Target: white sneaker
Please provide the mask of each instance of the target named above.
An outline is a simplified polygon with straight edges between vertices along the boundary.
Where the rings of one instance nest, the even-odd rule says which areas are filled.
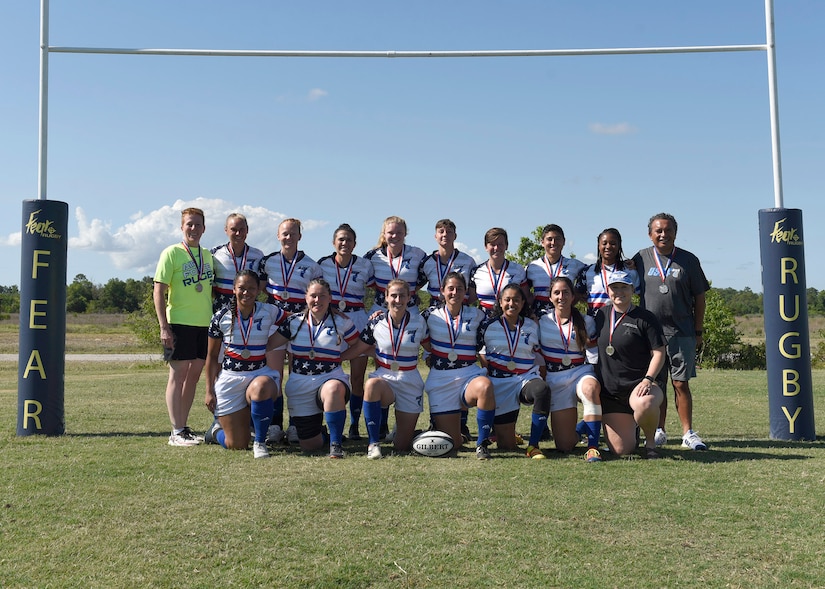
[[[699,451],[707,450],[707,446],[697,434],[693,430],[689,430],[683,437],[682,442],[682,447],[689,448],[692,450]]]
[[[204,436],[195,434],[194,433],[189,426],[185,426],[182,431],[180,435],[186,439],[193,440],[196,444],[200,444],[204,442]]]
[[[378,443],[372,443],[374,444],[369,444],[367,454],[367,459],[378,459],[382,458],[382,454],[381,449]]]
[[[655,433],[654,440],[656,446],[661,446],[667,443],[667,435],[665,431],[661,428],[657,428]]]
[[[299,444],[299,439],[296,426],[290,425],[286,431],[286,435],[288,443],[294,445]]]
[[[198,445],[198,441],[186,437],[181,434],[172,433],[169,437],[168,444],[169,446],[188,447]]]
[[[269,452],[265,443],[257,441],[253,443],[253,455],[255,459],[269,458],[270,456]]]
[[[278,444],[284,439],[285,433],[279,425],[271,425],[268,429],[266,437],[266,444]]]

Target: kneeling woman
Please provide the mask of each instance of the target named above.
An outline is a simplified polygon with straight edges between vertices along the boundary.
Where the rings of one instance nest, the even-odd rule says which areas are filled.
[[[655,316],[648,311],[632,305],[633,283],[632,277],[624,271],[616,271],[609,276],[607,291],[612,305],[600,308],[596,317],[598,334],[599,362],[597,366],[597,375],[602,386],[601,398],[604,412],[603,418],[609,449],[616,455],[625,455],[635,451],[637,425],[643,430],[646,439],[645,458],[658,458],[654,439],[664,395],[656,379],[665,363],[665,341],[661,327]]]
[[[432,353],[429,359],[431,369],[425,383],[431,412],[436,428],[449,434],[458,448],[462,443],[460,411],[471,407],[477,407],[478,433],[476,455],[480,460],[487,460],[491,457],[487,447],[495,416],[495,398],[493,386],[484,369],[478,365],[478,330],[485,317],[484,312],[478,308],[463,305],[467,288],[465,279],[460,273],[450,272],[443,280],[441,290],[444,306],[430,310],[425,314],[431,342],[424,342],[423,347]]]
[[[278,371],[267,364],[266,351],[271,348],[276,335],[269,336],[271,328],[285,322],[286,314],[277,307],[256,301],[259,291],[259,276],[251,270],[243,270],[235,276],[233,284],[233,298],[228,306],[221,309],[213,316],[208,334],[207,376],[205,405],[217,417],[204,439],[231,449],[247,449],[250,439],[250,418],[256,433],[252,451],[255,458],[269,458],[265,442],[266,434],[273,415],[274,399],[280,396],[280,377]],[[225,347],[222,368],[219,360],[222,343]]]
[[[423,395],[424,383],[417,368],[419,348],[428,337],[427,325],[422,316],[408,306],[411,296],[409,283],[400,279],[393,279],[388,283],[385,292],[388,311],[379,313],[370,320],[360,336],[360,340],[341,355],[344,360],[356,357],[361,354],[373,354],[378,368],[370,374],[364,388],[364,399],[363,412],[367,426],[369,441],[367,457],[371,459],[381,458],[380,437],[382,409],[394,403],[397,429],[393,440],[394,448],[401,451],[409,450],[418,418],[423,409]]]
[[[330,458],[343,458],[342,440],[346,417],[346,404],[351,392],[349,378],[341,366],[341,353],[351,344],[357,341],[359,333],[351,320],[343,314],[335,313],[330,310],[331,290],[329,283],[322,278],[314,278],[309,282],[305,297],[307,308],[303,313],[291,315],[278,330],[274,336],[275,347],[286,344],[291,360],[289,377],[284,388],[289,415],[296,427],[300,448],[305,451],[315,451],[323,447],[322,421],[326,420],[329,431]]]
[[[547,368],[546,381],[551,391],[551,426],[557,450],[570,453],[579,441],[582,434],[587,434],[588,448],[584,458],[589,462],[601,461],[598,446],[601,426],[602,410],[600,399],[600,385],[594,373],[593,367],[586,362],[585,353],[587,348],[595,338],[596,332],[594,320],[588,316],[583,316],[574,306],[573,282],[567,277],[561,276],[552,279],[549,288],[550,301],[553,306],[539,320],[541,347]],[[583,421],[577,427],[577,399],[583,404]]]
[[[485,351],[484,357],[488,372],[494,387],[496,402],[495,432],[498,448],[513,450],[517,447],[515,427],[521,403],[533,406],[529,446],[526,455],[534,459],[545,459],[539,448],[539,441],[546,426],[550,407],[550,390],[539,372],[541,362],[538,324],[528,316],[528,308],[520,285],[511,282],[501,290],[490,318],[482,324],[480,335]]]

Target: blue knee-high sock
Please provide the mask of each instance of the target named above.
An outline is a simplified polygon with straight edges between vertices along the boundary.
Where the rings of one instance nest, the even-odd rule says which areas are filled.
[[[541,438],[544,431],[547,426],[547,416],[539,413],[531,413],[531,425],[529,437],[529,446],[538,447]]]
[[[598,421],[588,421],[584,422],[587,427],[588,448],[598,448],[600,438],[601,422],[600,420]]]
[[[495,410],[484,410],[479,408],[477,411],[477,417],[478,433],[477,446],[480,446],[491,434],[495,416]]]
[[[250,405],[251,417],[255,434],[255,442],[265,442],[268,428],[271,424],[274,410],[274,402],[271,398],[260,401],[252,401]]]
[[[365,401],[363,404],[363,413],[367,431],[369,443],[371,444],[380,442],[380,424],[382,417],[382,409],[380,401]]]
[[[277,425],[283,429],[284,400],[283,396],[278,396],[274,401],[274,406],[272,420],[272,425]]]
[[[350,408],[351,424],[354,428],[358,427],[360,419],[362,412],[362,407],[364,402],[362,396],[359,396],[352,394],[349,401]]]
[[[325,411],[324,415],[329,431],[330,439],[330,443],[342,444],[343,431],[346,420],[346,410],[343,409],[338,411]]]
[[[217,430],[213,437],[217,443],[221,446],[226,449],[227,447],[226,442],[226,438],[224,430],[222,428]]]

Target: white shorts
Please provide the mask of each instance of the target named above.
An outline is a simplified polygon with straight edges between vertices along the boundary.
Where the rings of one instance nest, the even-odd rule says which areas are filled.
[[[316,401],[318,391],[323,384],[330,380],[338,380],[344,383],[347,390],[351,390],[349,377],[339,365],[333,371],[319,375],[307,375],[290,372],[284,389],[289,415],[295,417],[313,416],[322,412]]]
[[[214,415],[217,417],[232,414],[243,409],[248,406],[246,399],[246,390],[253,380],[259,376],[267,376],[273,379],[276,385],[280,388],[280,377],[278,372],[268,367],[264,367],[257,370],[240,372],[221,370],[215,384],[215,392],[217,399]]]
[[[431,413],[435,414],[459,411],[464,408],[462,401],[464,392],[470,381],[479,376],[486,376],[486,370],[478,365],[471,365],[463,368],[444,370],[430,370],[424,387],[427,394]]]
[[[550,388],[551,412],[577,407],[578,399],[576,391],[576,387],[579,381],[585,378],[596,378],[594,372],[593,366],[588,364],[582,364],[582,365],[566,370],[555,372],[548,371],[545,380]]]
[[[418,370],[400,371],[394,372],[380,366],[376,371],[369,374],[369,378],[380,378],[390,387],[395,396],[395,409],[401,412],[418,414],[423,411],[423,395],[424,383]]]
[[[501,378],[490,378],[494,388],[496,403],[495,416],[503,415],[520,409],[519,393],[526,383],[534,379],[541,379],[537,365],[524,374]]]

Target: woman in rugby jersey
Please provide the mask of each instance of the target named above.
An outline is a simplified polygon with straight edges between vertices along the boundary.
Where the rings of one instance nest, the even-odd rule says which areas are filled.
[[[373,278],[373,268],[370,262],[353,254],[356,243],[356,233],[349,224],[341,224],[334,232],[332,241],[334,253],[319,259],[318,263],[321,268],[324,279],[332,286],[332,296],[331,305],[347,315],[353,322],[359,331],[363,331],[367,323],[367,317],[364,307],[364,301],[367,285],[371,283]],[[364,379],[368,358],[365,354],[351,358],[350,363],[351,396],[349,401],[351,421],[348,435],[350,440],[360,440],[359,423],[361,414],[364,391]]]
[[[533,306],[535,313],[539,315],[551,307],[549,287],[552,279],[561,276],[569,277],[571,281],[575,281],[580,272],[585,268],[585,264],[577,259],[564,257],[562,251],[565,244],[565,237],[563,229],[557,224],[548,224],[543,228],[541,244],[545,252],[542,257],[530,263],[526,268],[527,279],[533,290]]]
[[[464,305],[467,286],[464,278],[460,273],[452,272],[444,278],[441,290],[443,305],[426,311],[425,316],[431,340],[422,344],[431,353],[429,358],[430,370],[425,383],[432,417],[436,428],[449,434],[457,447],[462,444],[460,410],[477,407],[478,433],[476,455],[480,460],[487,460],[491,457],[487,447],[495,416],[495,397],[492,383],[486,375],[486,370],[477,364],[478,356],[478,330],[485,316],[481,309]]]
[[[239,213],[231,213],[226,220],[224,230],[229,240],[227,243],[211,249],[213,260],[215,279],[213,286],[213,313],[217,312],[221,307],[231,304],[234,298],[233,285],[235,276],[242,270],[247,269],[256,270],[264,254],[260,249],[249,246],[246,242],[248,231],[248,223],[246,217]]]
[[[290,356],[290,375],[284,389],[290,417],[294,424],[301,449],[305,451],[314,451],[323,447],[322,423],[325,419],[329,432],[329,458],[344,458],[342,446],[343,431],[346,420],[346,403],[350,393],[350,380],[341,367],[341,353],[358,339],[359,333],[352,321],[345,315],[333,312],[330,306],[332,297],[330,284],[322,278],[314,278],[309,282],[305,296],[306,308],[303,312],[291,315],[279,328],[273,340],[275,346],[286,345]]]
[[[484,245],[489,257],[488,261],[477,266],[472,273],[471,285],[476,295],[480,307],[487,315],[491,314],[499,294],[506,285],[513,283],[520,284],[527,298],[527,278],[524,268],[519,264],[506,259],[506,252],[509,245],[507,231],[501,228],[493,227],[486,232],[484,238]]]
[[[516,427],[520,403],[533,406],[529,444],[526,455],[534,459],[545,459],[544,455],[539,448],[539,441],[546,426],[550,407],[550,390],[540,373],[540,365],[544,365],[539,352],[539,328],[537,322],[528,316],[529,311],[523,292],[518,284],[511,283],[505,286],[500,292],[491,317],[484,322],[479,331],[480,343],[485,350],[483,359],[494,388],[496,401],[496,414],[494,424],[497,447],[512,450],[517,448]]]
[[[385,299],[385,293],[388,283],[394,279],[403,279],[410,285],[411,297],[408,306],[417,307],[419,303],[419,298],[416,293],[417,289],[427,282],[422,271],[423,264],[427,254],[420,248],[404,244],[407,233],[407,226],[403,217],[391,216],[384,221],[377,246],[365,254],[365,258],[372,264],[374,277],[371,287],[375,288],[375,300],[371,313],[382,310],[386,310]]]
[[[360,336],[360,341],[343,353],[342,358],[347,359],[365,353],[373,353],[378,368],[370,374],[364,389],[364,413],[369,440],[367,457],[371,459],[381,458],[380,439],[380,428],[383,410],[395,403],[396,432],[392,442],[397,451],[409,451],[418,418],[423,409],[423,395],[424,383],[417,368],[420,345],[428,339],[427,324],[417,310],[408,308],[410,293],[409,283],[400,279],[393,279],[388,284],[385,292],[388,311],[371,318]]]
[[[207,374],[205,403],[216,419],[204,438],[207,443],[216,443],[231,449],[247,449],[250,439],[250,419],[254,429],[253,454],[255,458],[269,458],[265,440],[274,410],[274,399],[280,395],[280,376],[275,369],[267,365],[266,351],[277,336],[271,330],[286,320],[286,314],[277,307],[256,301],[259,291],[258,273],[245,268],[237,274],[233,283],[234,296],[229,305],[222,307],[213,317],[210,324],[206,370]],[[223,362],[219,361],[222,345],[224,349]]]
[[[599,308],[605,306],[609,301],[607,286],[610,274],[620,270],[626,272],[633,282],[635,292],[639,292],[639,279],[632,260],[625,259],[622,249],[622,240],[620,232],[614,228],[607,228],[600,233],[597,238],[597,263],[588,266],[580,276],[582,287],[586,292],[587,315],[595,316]]]
[[[298,219],[290,218],[282,221],[278,228],[278,239],[281,245],[281,250],[264,256],[259,263],[258,272],[261,280],[265,282],[268,302],[289,313],[301,313],[306,307],[305,296],[308,284],[311,280],[322,276],[321,268],[314,260],[298,249],[298,245],[301,238],[301,223]],[[279,441],[283,436],[283,407],[282,402],[276,404],[273,429],[270,433],[270,440]],[[283,382],[283,370],[287,348],[282,347],[270,353],[270,363],[279,373]],[[297,438],[294,428],[290,427],[287,432],[289,443],[297,443]]]
[[[588,446],[585,458],[589,463],[602,460],[598,450],[602,411],[599,394],[600,386],[592,365],[588,364],[585,357],[585,350],[595,344],[596,329],[593,317],[582,315],[574,306],[573,282],[567,277],[560,276],[552,279],[549,286],[549,299],[552,306],[539,320],[541,351],[546,363],[546,381],[551,391],[550,413],[551,427],[557,450],[569,453],[579,441],[582,434],[587,434]],[[583,421],[577,428],[577,399],[583,404]]]

